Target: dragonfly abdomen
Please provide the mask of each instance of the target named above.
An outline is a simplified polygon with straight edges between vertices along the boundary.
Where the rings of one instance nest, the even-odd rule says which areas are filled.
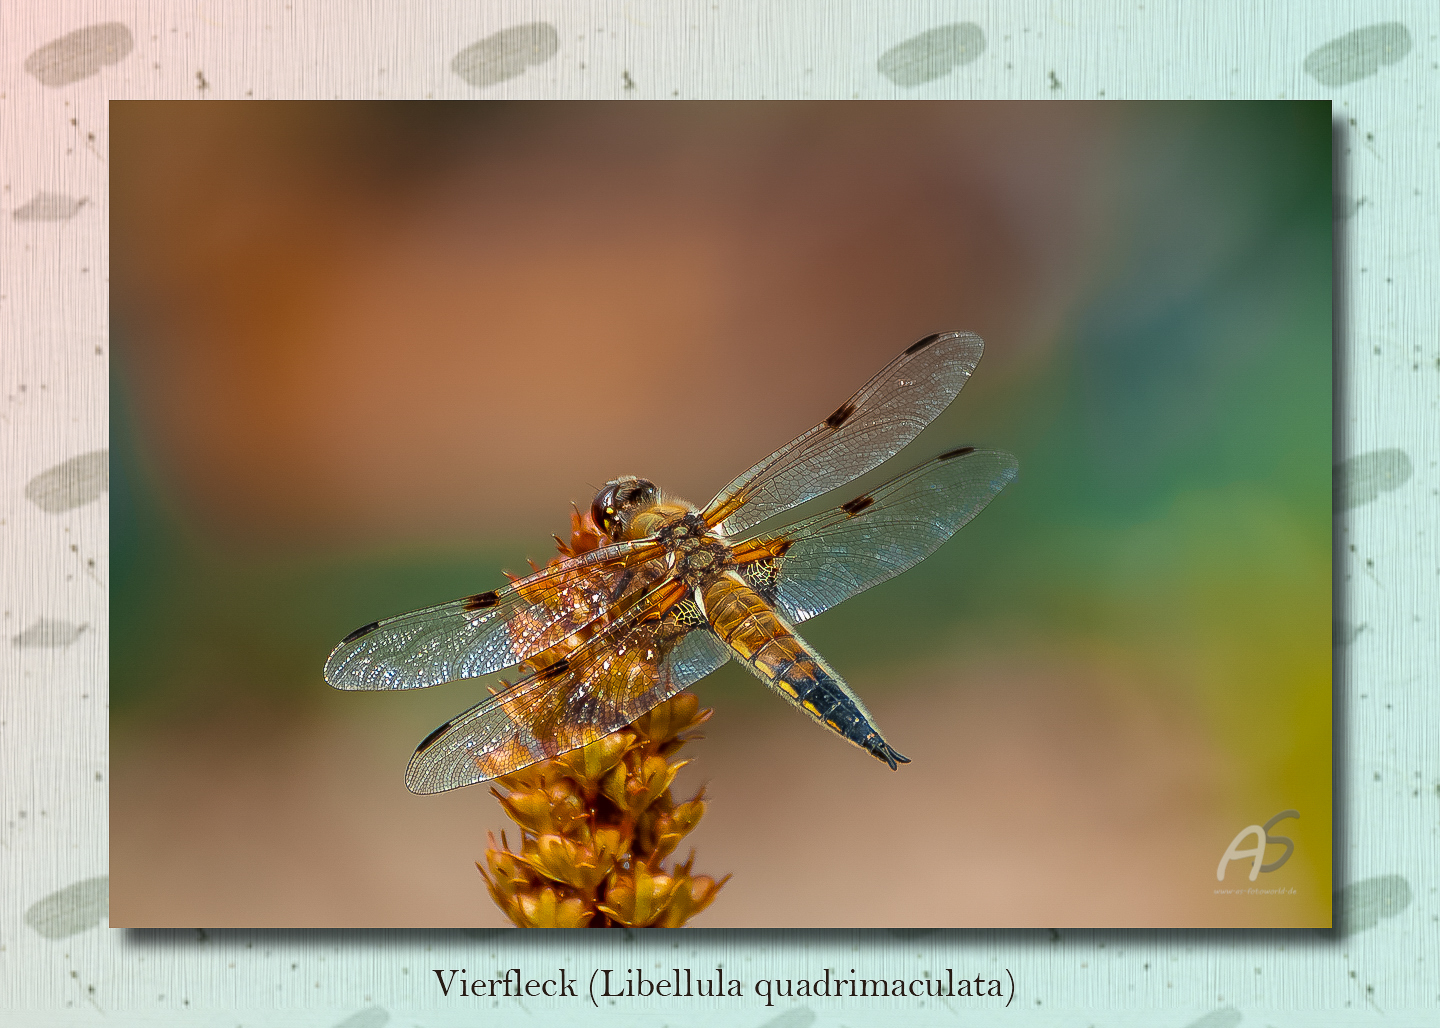
[[[823,725],[895,768],[898,762],[909,761],[886,743],[862,704],[845,683],[799,635],[759,594],[738,578],[726,575],[708,586],[703,596],[710,626],[752,673]]]

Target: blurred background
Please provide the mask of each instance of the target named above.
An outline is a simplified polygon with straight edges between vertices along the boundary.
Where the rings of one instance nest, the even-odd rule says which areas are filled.
[[[917,568],[803,626],[911,763],[896,773],[817,727],[732,663],[695,689],[716,712],[679,783],[686,796],[704,783],[711,808],[693,835],[698,873],[735,874],[699,926],[1294,926],[1330,924],[1331,266],[1330,128],[1328,104],[112,103],[111,924],[118,926],[480,926],[504,924],[475,869],[490,830],[512,827],[484,787],[419,798],[404,790],[403,768],[425,734],[484,695],[483,680],[403,694],[337,693],[320,676],[328,650],[359,624],[504,584],[500,573],[549,559],[571,509],[616,475],[640,474],[700,505],[743,469],[825,416],[905,346],[932,332],[968,328],[986,339],[986,357],[956,404],[867,485],[958,444],[1011,450],[1021,477],[957,537]],[[1216,864],[1237,832],[1289,808],[1293,858],[1242,894],[1217,893]],[[1250,887],[1240,860],[1225,885]]]

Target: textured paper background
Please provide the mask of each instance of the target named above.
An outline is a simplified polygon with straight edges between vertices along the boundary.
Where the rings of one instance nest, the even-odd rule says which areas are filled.
[[[255,4],[243,6],[9,5],[0,13],[0,360],[4,487],[0,516],[5,664],[0,674],[0,1012],[12,1024],[110,1023],[379,1025],[544,1021],[569,1013],[609,1024],[737,1024],[789,1028],[870,1020],[881,1023],[1155,1024],[1210,1028],[1359,1022],[1440,1023],[1440,917],[1436,849],[1440,809],[1440,711],[1437,702],[1440,488],[1440,342],[1434,290],[1440,126],[1435,104],[1440,16],[1427,4],[1302,5],[1260,12],[1247,5],[671,4]],[[1336,700],[1338,929],[1327,933],[692,933],[678,937],[525,939],[506,933],[124,933],[106,928],[106,101],[113,97],[672,97],[1330,97],[1337,121]],[[1008,1010],[951,1003],[820,1000],[768,1008],[752,997],[708,1006],[696,1001],[605,1007],[441,1000],[430,967],[567,969],[583,978],[595,967],[714,967],[746,980],[820,972],[826,966],[890,978],[953,966],[962,974],[1014,972],[1017,996]]]

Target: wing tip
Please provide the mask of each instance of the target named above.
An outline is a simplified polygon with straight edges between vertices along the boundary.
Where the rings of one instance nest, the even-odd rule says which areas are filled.
[[[432,795],[494,780],[499,774],[487,774],[463,751],[431,752],[438,741],[465,719],[463,715],[446,721],[426,736],[417,747],[406,768],[405,781],[407,790],[416,795]]]
[[[433,767],[427,770],[422,763],[423,756],[439,737],[453,724],[453,720],[444,723],[429,734],[419,745],[410,760],[405,773],[405,784],[408,791],[417,795],[431,795],[456,787],[436,781]]]
[[[407,790],[414,795],[434,795],[447,790],[443,787],[435,788],[417,776],[413,777],[407,773],[405,781]]]
[[[999,464],[999,478],[1003,480],[1002,485],[1012,482],[1018,477],[1019,461],[1014,454],[1001,450],[979,449],[973,446],[964,446],[941,453],[933,459],[938,462],[945,462],[974,454],[991,459]]]
[[[407,774],[405,782],[407,790],[414,795],[434,795],[448,790],[444,787],[435,788],[417,778],[413,778]]]
[[[453,721],[440,726],[423,741],[412,756],[405,773],[405,784],[408,791],[416,795],[433,795],[495,780],[498,775],[487,775],[477,772],[462,777],[453,763],[444,762],[440,763],[427,762],[423,758],[428,747],[452,725]]]
[[[346,675],[343,667],[346,658],[352,655],[342,652],[356,641],[369,635],[378,629],[380,622],[376,620],[348,634],[331,652],[326,659],[322,673],[325,680],[332,688],[350,691],[358,691],[373,687],[362,678],[354,675]]]
[[[961,344],[975,348],[978,354],[984,351],[984,341],[978,334],[967,330],[952,330],[933,334],[923,338],[912,344],[904,352],[904,356],[908,356],[918,353],[939,343],[957,342]]]
[[[333,688],[345,690],[356,690],[359,686],[351,682],[347,682],[342,672],[340,653],[348,643],[342,642],[335,647],[325,661],[322,673],[324,680]]]

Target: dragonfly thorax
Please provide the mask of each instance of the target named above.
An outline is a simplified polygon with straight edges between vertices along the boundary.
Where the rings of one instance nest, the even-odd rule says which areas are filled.
[[[656,539],[666,547],[673,565],[675,578],[694,588],[703,588],[735,564],[731,547],[716,533],[711,530],[700,516],[693,512],[687,512],[665,524],[655,534]]]

